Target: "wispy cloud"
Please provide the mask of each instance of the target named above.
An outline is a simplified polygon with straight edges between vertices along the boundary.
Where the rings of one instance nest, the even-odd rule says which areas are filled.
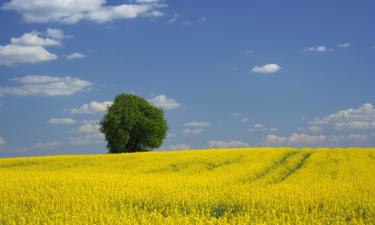
[[[174,23],[178,20],[179,16],[179,14],[175,14],[170,18],[169,18],[167,22],[170,24]]]
[[[238,147],[246,147],[251,146],[246,142],[245,142],[237,140],[225,141],[217,140],[208,141],[208,143],[207,144],[209,148],[221,148]]]
[[[0,137],[0,146],[4,145],[6,142],[4,138]]]
[[[170,150],[187,150],[191,149],[191,146],[190,146],[186,144],[173,144],[175,145],[170,145],[166,147]]]
[[[313,52],[320,53],[329,52],[333,50],[323,45],[319,45],[321,46],[312,47],[308,47],[303,50],[305,52]]]
[[[338,135],[309,135],[301,133],[294,133],[289,136],[279,136],[271,134],[266,136],[263,140],[263,145],[280,146],[338,146],[351,146],[356,143],[364,144],[362,143],[375,135],[371,134],[360,134]]]
[[[31,23],[46,23],[53,22],[71,24],[77,23],[83,20],[99,23],[103,23],[123,19],[134,19],[141,16],[148,17],[158,17],[164,14],[161,10],[166,7],[166,4],[161,1],[145,1],[136,1],[130,4],[110,5],[105,2],[107,1],[99,0],[81,0],[61,1],[39,0],[11,0],[2,6],[2,9],[15,11],[21,14],[24,21]]]
[[[49,76],[31,75],[12,79],[12,81],[16,82],[20,85],[9,87],[0,87],[0,94],[10,94],[24,96],[32,95],[41,96],[69,96],[81,91],[88,90],[92,85],[92,83],[88,81],[70,77],[71,76],[61,77]]]
[[[338,48],[347,48],[351,46],[351,43],[345,42],[347,43],[342,43],[337,45]]]
[[[206,121],[191,121],[184,124],[185,127],[202,128],[210,127],[211,125],[212,124]]]
[[[69,118],[53,118],[49,120],[48,121],[49,124],[58,125],[71,125],[76,123],[77,122],[73,119]]]

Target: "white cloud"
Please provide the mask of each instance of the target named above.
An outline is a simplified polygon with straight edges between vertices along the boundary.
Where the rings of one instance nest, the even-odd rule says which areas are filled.
[[[96,122],[98,121],[84,121],[80,126],[74,129],[73,130],[74,133],[84,134],[84,136],[78,137],[71,137],[69,143],[75,145],[95,144],[102,143],[104,140],[104,136],[100,131],[100,125]]]
[[[99,132],[100,126],[99,124],[91,123],[85,123],[81,125],[77,128],[73,130],[74,132],[86,134],[94,134]]]
[[[177,20],[179,16],[178,14],[174,14],[168,21],[169,24],[175,23]]]
[[[206,17],[202,17],[200,18],[195,22],[200,23],[204,23],[208,20],[207,19]]]
[[[349,43],[340,43],[342,44],[338,44],[337,47],[340,48],[347,48],[351,46],[351,44]]]
[[[329,140],[332,142],[360,142],[367,141],[371,135],[361,134],[351,134],[349,135],[333,135],[329,137]]]
[[[203,128],[210,127],[211,125],[211,123],[204,121],[192,121],[185,123],[184,126],[187,127],[199,128]]]
[[[238,147],[248,147],[249,145],[248,143],[241,141],[235,140],[227,141],[219,141],[215,140],[213,141],[208,141],[208,147],[211,148],[221,148]]]
[[[61,144],[61,143],[57,141],[52,141],[48,142],[40,142],[36,143],[29,148],[28,150],[33,150],[31,149],[40,150],[47,150],[54,149],[62,145]]]
[[[250,122],[250,118],[249,118],[246,117],[242,119],[243,124],[244,123],[246,123]]]
[[[324,126],[332,126],[338,130],[348,130],[352,129],[353,130],[357,129],[358,130],[362,130],[375,129],[375,109],[373,105],[368,103],[362,105],[357,108],[351,108],[344,110],[338,112],[322,118],[317,118],[314,120],[309,122],[310,125],[323,127]]]
[[[104,140],[104,135],[101,133],[92,133],[94,134],[90,134],[80,137],[71,137],[69,141],[70,144],[75,145],[81,145],[98,144],[103,143],[105,139]]]
[[[192,148],[188,145],[186,144],[177,144],[175,145],[169,145],[167,148],[170,150],[187,150]]]
[[[21,46],[61,46],[61,42],[58,40],[40,36],[39,35],[37,32],[34,31],[30,33],[24,33],[22,36],[18,37],[12,37],[11,40],[11,44]]]
[[[158,10],[167,6],[155,0],[153,1],[149,0],[137,1],[131,4],[109,5],[106,0],[61,0],[57,1],[45,0],[9,0],[2,8],[6,10],[13,10],[21,14],[24,21],[32,23],[43,23],[52,22],[72,24],[77,23],[80,21],[85,20],[101,23],[108,22],[119,19],[133,19],[141,16],[156,17],[160,16],[164,13]]]
[[[298,143],[312,144],[316,144],[321,143],[325,141],[326,141],[326,137],[323,135],[316,135],[318,136],[302,134],[295,133],[288,137],[288,142],[293,143],[299,144]]]
[[[264,138],[264,142],[267,144],[281,144],[292,145],[309,144],[314,145],[322,143],[326,141],[327,140],[326,136],[322,135],[316,135],[318,136],[302,134],[294,133],[288,137],[284,137],[275,135],[268,135]]]
[[[332,51],[333,50],[328,48],[328,47],[321,45],[320,46],[314,47],[308,47],[304,49],[304,52],[316,52],[320,53]]]
[[[268,129],[262,124],[258,123],[256,124],[255,124],[248,128],[249,131],[265,131]]]
[[[68,59],[71,60],[77,59],[81,59],[86,57],[86,55],[81,53],[75,52],[65,57]]]
[[[262,124],[256,124],[255,123],[254,128],[263,128],[266,127]]]
[[[63,31],[59,29],[47,28],[46,32],[46,36],[59,40],[70,37],[72,37],[71,35],[67,36],[65,35]]]
[[[243,52],[247,54],[251,54],[255,53],[255,50],[249,49],[247,49]]]
[[[92,101],[92,102],[85,104],[78,108],[74,108],[70,110],[70,113],[73,114],[91,114],[105,112],[109,106],[111,106],[113,103],[109,101],[101,102]]]
[[[309,126],[308,129],[310,131],[314,132],[318,132],[322,131],[323,128],[321,126],[311,125],[313,126]]]
[[[235,117],[244,115],[241,113],[234,112],[230,114]]]
[[[191,121],[186,123],[182,126],[187,127],[187,128],[182,131],[185,134],[198,134],[202,132],[204,127],[205,128],[212,126],[211,125],[211,123],[204,121]]]
[[[53,118],[48,121],[49,124],[58,125],[69,125],[74,124],[77,122],[73,119],[69,118]]]
[[[20,84],[19,86],[7,87],[0,87],[0,94],[9,94],[25,96],[31,95],[42,96],[67,96],[72,95],[80,91],[88,90],[92,84],[88,81],[77,79],[68,76],[64,77],[42,76],[36,75],[29,75],[11,80]]]
[[[264,139],[264,140],[266,143],[275,144],[275,143],[278,144],[285,142],[287,139],[286,137],[282,137],[277,135],[270,134],[272,135],[267,135]]]
[[[33,31],[28,33],[25,33],[19,37],[12,37],[9,44],[4,46],[0,46],[0,65],[5,65],[9,66],[14,64],[27,63],[33,64],[34,63],[49,61],[57,59],[57,55],[54,54],[45,49],[46,46],[61,46],[62,44],[61,39],[66,37],[62,30],[48,28],[46,31],[42,32]]]
[[[370,134],[360,134],[338,135],[328,135],[328,136],[320,134],[321,135],[308,135],[304,134],[294,133],[293,135],[287,136],[268,135],[263,139],[263,143],[267,145],[276,145],[283,146],[281,145],[290,146],[302,146],[306,145],[313,146],[332,146],[345,145],[349,146],[354,144],[359,143],[363,144],[363,142],[368,140],[374,136]]]
[[[202,132],[204,130],[201,128],[186,128],[188,129],[184,129],[182,132],[185,134],[198,134]]]
[[[5,144],[6,142],[4,138],[0,137],[0,146]]]
[[[258,73],[265,74],[274,73],[278,72],[281,68],[279,65],[275,64],[266,64],[262,66],[256,66],[252,68],[252,72],[254,73]]]
[[[0,65],[6,65],[8,66],[16,64],[27,63],[31,64],[48,61],[54,60],[58,58],[55,54],[51,53],[44,48],[40,46],[21,46],[10,44],[9,45],[3,46],[0,45]]]
[[[148,100],[150,102],[156,106],[166,110],[171,110],[176,109],[181,105],[173,99],[171,98],[169,98],[164,95],[160,95]]]
[[[255,124],[249,127],[248,130],[249,131],[253,132],[258,131],[270,131],[274,132],[278,130],[278,128],[268,128],[264,125],[260,123],[256,123],[258,124]]]

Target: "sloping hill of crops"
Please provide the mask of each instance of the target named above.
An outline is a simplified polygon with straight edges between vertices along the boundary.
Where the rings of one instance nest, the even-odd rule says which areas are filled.
[[[375,224],[375,149],[324,149],[254,148],[252,149],[232,149],[141,153],[110,155],[56,156],[0,159],[0,224],[166,224]]]

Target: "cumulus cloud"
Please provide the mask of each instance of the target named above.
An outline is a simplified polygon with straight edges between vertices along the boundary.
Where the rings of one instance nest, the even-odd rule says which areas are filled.
[[[81,53],[75,52],[65,57],[68,59],[71,60],[77,59],[81,59],[86,57],[86,55]]]
[[[15,45],[22,46],[60,46],[61,44],[61,42],[59,40],[46,37],[41,37],[36,31],[29,33],[25,33],[21,36],[19,37],[12,37],[11,39],[11,43]]]
[[[20,85],[11,87],[0,87],[0,94],[10,94],[24,96],[32,95],[41,96],[67,96],[75,94],[75,93],[89,89],[92,84],[88,81],[82,80],[77,78],[73,78],[68,76],[64,77],[45,76],[35,75],[29,75],[23,77],[12,79],[12,81],[16,82]]]
[[[64,32],[62,30],[49,28],[46,31],[42,32],[33,31],[28,33],[25,33],[19,37],[12,37],[9,44],[4,46],[0,45],[0,65],[6,65],[8,66],[16,64],[27,63],[33,64],[34,63],[49,61],[54,60],[58,58],[58,56],[48,51],[45,47],[50,46],[61,46],[62,44],[61,39],[65,38]]]
[[[0,137],[0,146],[5,144],[6,142],[4,138]]]
[[[137,1],[131,4],[109,5],[106,0],[62,0],[58,1],[42,0],[11,0],[2,6],[2,9],[16,11],[21,15],[24,21],[32,23],[42,23],[53,22],[71,24],[77,23],[83,20],[99,23],[103,23],[121,19],[134,19],[141,16],[150,17],[157,17],[164,14],[160,10],[167,6],[160,1],[152,0]]]
[[[149,99],[149,102],[155,105],[156,106],[166,110],[170,110],[177,109],[179,106],[180,108],[180,103],[179,103],[173,99],[168,97],[164,95],[161,95],[157,96],[153,97],[155,98]]]
[[[46,32],[45,32],[47,37],[53,38],[59,40],[66,38],[73,37],[70,35],[66,36],[63,31],[59,29],[47,28]]]
[[[10,65],[26,63],[31,64],[48,61],[54,60],[58,58],[55,54],[51,53],[44,48],[40,46],[21,46],[10,44],[9,45],[3,46],[0,45],[0,65],[3,65],[10,66]]]
[[[241,141],[236,140],[226,141],[215,140],[211,141],[208,141],[208,147],[211,148],[221,148],[238,147],[248,147],[249,145],[248,143]]]
[[[77,128],[73,130],[74,132],[86,134],[94,134],[99,132],[100,126],[99,124],[89,122],[85,122]]]
[[[70,113],[73,114],[88,114],[101,113],[106,111],[108,107],[112,105],[113,103],[109,101],[100,102],[92,101],[92,102],[85,104],[78,108],[74,108],[70,110]]]
[[[282,68],[279,65],[275,64],[264,64],[266,65],[258,66],[253,67],[251,71],[254,73],[266,74],[279,72],[278,71]]]
[[[331,51],[333,50],[328,48],[328,47],[321,45],[320,46],[312,47],[308,47],[303,50],[305,52],[313,52],[322,53]]]
[[[77,122],[73,119],[69,118],[53,118],[48,121],[49,124],[58,125],[69,125],[74,124]]]
[[[83,136],[79,136],[71,137],[69,143],[75,145],[79,145],[94,144],[103,143],[104,139],[104,135],[100,132],[100,125],[96,122],[98,121],[84,121],[81,125],[74,129],[73,130],[74,133],[83,134]]]
[[[340,48],[347,48],[351,46],[351,44],[349,43],[340,43],[342,44],[338,44],[337,47]]]
[[[353,108],[345,109],[322,118],[318,118],[308,123],[313,126],[325,127],[329,127],[331,126],[338,130],[364,130],[375,129],[375,110],[374,106],[370,103],[365,103],[357,108]]]
[[[186,144],[176,144],[174,145],[169,145],[167,148],[170,150],[187,150],[192,148],[188,145]]]

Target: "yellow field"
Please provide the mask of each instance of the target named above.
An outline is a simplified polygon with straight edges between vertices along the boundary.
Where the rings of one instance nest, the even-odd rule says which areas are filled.
[[[0,224],[173,224],[346,224],[375,224],[375,149],[317,149],[259,148],[257,149],[231,149],[196,151],[158,152],[111,155],[61,156],[0,159]]]

